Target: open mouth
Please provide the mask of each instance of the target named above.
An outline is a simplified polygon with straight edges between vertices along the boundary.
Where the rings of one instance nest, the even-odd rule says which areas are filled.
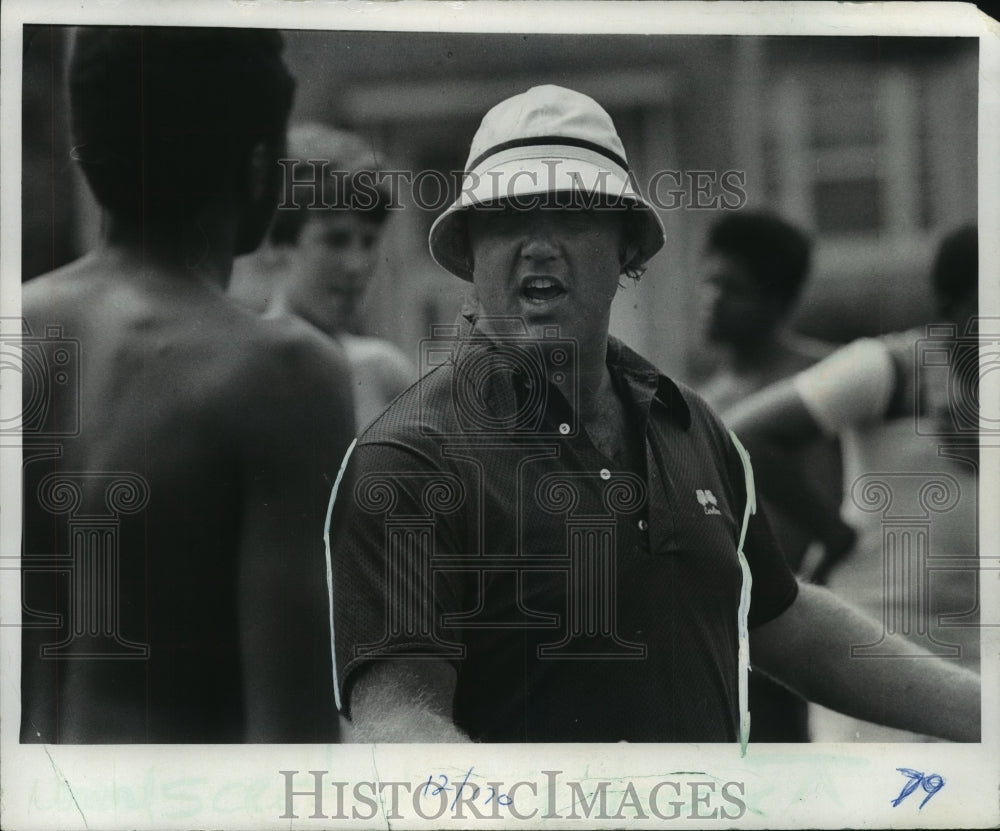
[[[567,293],[561,283],[551,277],[539,276],[529,276],[522,281],[521,288],[522,296],[533,302],[549,302]]]

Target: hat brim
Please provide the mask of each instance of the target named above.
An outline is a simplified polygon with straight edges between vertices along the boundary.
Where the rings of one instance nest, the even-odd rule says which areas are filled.
[[[499,156],[466,176],[460,196],[432,225],[429,236],[430,253],[437,263],[455,276],[471,282],[473,274],[465,222],[468,212],[473,209],[488,210],[490,206],[505,204],[527,210],[536,207],[559,209],[574,203],[615,210],[627,209],[638,250],[622,269],[639,269],[664,245],[664,228],[656,212],[637,191],[623,170],[616,165],[596,163],[586,158],[569,158],[563,147],[557,153],[538,153],[526,159],[523,152],[515,158]]]

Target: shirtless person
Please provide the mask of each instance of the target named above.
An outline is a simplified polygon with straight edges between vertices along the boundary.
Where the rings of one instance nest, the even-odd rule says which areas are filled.
[[[33,337],[56,336],[78,345],[79,400],[65,394],[74,384],[54,385],[47,419],[32,437],[25,433],[21,741],[66,743],[328,741],[338,738],[332,693],[327,584],[321,536],[324,503],[353,429],[346,365],[337,347],[295,319],[263,320],[230,301],[224,293],[234,255],[252,250],[264,234],[277,200],[281,154],[294,85],[281,59],[280,36],[269,31],[92,27],[78,31],[69,69],[74,154],[104,212],[103,241],[90,255],[24,286],[23,312]],[[78,402],[79,430],[65,427]]]
[[[845,496],[841,512],[858,530],[858,544],[851,558],[829,581],[830,589],[913,640],[932,644],[946,659],[979,671],[979,586],[982,577],[967,565],[978,557],[977,515],[988,503],[977,499],[979,488],[976,419],[980,413],[978,339],[975,334],[979,281],[978,226],[969,224],[949,234],[941,241],[930,276],[936,311],[935,324],[858,340],[842,347],[816,365],[746,398],[728,413],[732,428],[753,442],[783,444],[790,452],[822,435],[839,436],[844,450]],[[813,708],[812,717],[818,741],[914,741],[917,736]],[[920,545],[910,543],[888,517],[921,516]],[[878,509],[863,485],[874,480],[892,496],[884,511]],[[938,488],[934,504],[923,496]]]
[[[824,344],[794,333],[787,323],[808,276],[810,265],[810,240],[801,230],[772,213],[752,211],[727,211],[711,225],[702,262],[699,287],[703,329],[706,339],[721,350],[719,368],[699,390],[705,400],[726,418],[727,410],[751,393],[813,364],[831,350]],[[839,458],[835,442],[828,441],[801,448],[798,453],[776,458],[774,448],[751,447],[762,497],[767,500],[773,528],[787,562],[795,572],[800,571],[805,554],[816,534],[802,519],[811,515],[797,503],[775,498],[774,485],[797,496],[804,492],[802,478],[807,477],[819,508],[812,513],[834,526],[839,495]],[[760,673],[750,675],[750,708],[754,715],[754,730],[758,741],[808,741],[806,701]]]
[[[285,193],[264,247],[236,265],[229,293],[242,303],[271,315],[293,314],[341,343],[351,367],[357,426],[365,426],[416,379],[416,370],[400,349],[384,339],[357,334],[359,304],[373,274],[377,244],[383,230],[391,194],[379,179],[372,150],[357,135],[318,124],[304,123],[289,129],[288,156],[294,163],[284,163]]]
[[[721,412],[755,391],[815,363],[831,351],[826,345],[792,332],[786,322],[807,279],[810,263],[810,241],[800,230],[774,215],[762,212],[739,211],[726,213],[710,228],[700,275],[701,310],[706,338],[721,349],[721,365],[700,391],[707,401]]]
[[[720,367],[698,391],[726,420],[731,409],[752,394],[817,362],[831,352],[834,346],[794,333],[787,324],[810,270],[810,241],[802,231],[773,213],[740,211],[727,213],[710,227],[702,267],[700,291],[705,337],[722,350]],[[853,545],[854,532],[838,519],[837,506],[840,500],[840,458],[835,440],[818,440],[789,454],[772,444],[750,444],[762,496],[771,503],[771,518],[787,561],[795,571],[801,571],[806,550],[815,538],[824,544],[824,556],[808,576],[813,582],[822,583]]]

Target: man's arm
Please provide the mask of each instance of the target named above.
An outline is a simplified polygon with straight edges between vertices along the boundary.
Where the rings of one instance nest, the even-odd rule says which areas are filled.
[[[862,338],[837,350],[828,357],[790,378],[769,386],[726,411],[726,424],[744,440],[751,443],[765,442],[794,445],[816,438],[823,434],[834,435],[850,427],[884,418],[901,390],[901,370],[887,344],[882,339]]]
[[[792,379],[786,379],[767,387],[743,400],[724,412],[725,423],[748,446],[767,443],[778,445],[796,446],[821,437],[824,430],[807,408]]]
[[[389,516],[414,517],[426,513],[427,486],[445,485],[457,494],[465,489],[456,474],[437,465],[434,442],[421,442],[418,433],[408,445],[376,430],[363,435],[344,469],[356,486],[337,488],[331,504],[329,528],[336,672],[341,710],[351,723],[344,740],[355,742],[454,742],[471,740],[453,724],[453,702],[457,680],[456,667],[439,654],[436,628],[443,615],[467,608],[468,574],[434,574],[418,565],[424,557],[414,546],[432,544],[424,533],[399,550],[405,557],[391,556],[390,541],[386,523]],[[436,552],[458,552],[466,533],[458,511],[437,518],[433,535]],[[390,620],[421,619],[432,623],[432,631],[391,625]],[[403,412],[415,402],[403,402]]]
[[[360,671],[351,688],[351,722],[343,741],[362,743],[432,743],[471,742],[470,738],[452,723],[452,708],[457,675],[453,667],[445,661],[432,659],[422,660],[388,660],[371,663]]]
[[[336,741],[338,729],[334,699],[328,581],[323,540],[323,526],[328,495],[354,430],[352,404],[346,360],[331,343],[291,338],[271,348],[257,367],[256,400],[234,409],[243,421],[245,460],[239,584],[241,645],[246,709],[246,740],[258,742],[295,742]]]
[[[885,636],[897,654],[914,657],[874,658],[851,658],[851,646],[876,642],[883,636],[882,627],[823,588],[803,584],[794,603],[775,619],[751,630],[751,656],[754,664],[808,699],[822,705],[860,719],[955,741],[976,742],[980,737],[980,676],[927,654],[923,649],[897,636]]]
[[[837,506],[829,504],[823,492],[813,480],[787,458],[787,453],[825,435],[832,436],[857,425],[877,421],[885,417],[899,389],[899,368],[886,344],[882,340],[869,338],[855,341],[794,376],[769,386],[730,408],[724,414],[725,421],[747,447],[753,459],[761,493],[814,532],[824,545],[825,556],[813,574],[813,581],[825,582],[836,565],[850,552],[857,536],[841,519]]]

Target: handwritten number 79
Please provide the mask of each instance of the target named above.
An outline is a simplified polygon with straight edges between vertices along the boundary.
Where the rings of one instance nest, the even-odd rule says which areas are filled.
[[[908,768],[897,768],[897,770],[909,779],[902,789],[900,793],[892,802],[893,807],[896,807],[920,786],[927,794],[918,806],[921,810],[928,800],[944,786],[945,780],[938,774],[925,775],[924,773]]]

